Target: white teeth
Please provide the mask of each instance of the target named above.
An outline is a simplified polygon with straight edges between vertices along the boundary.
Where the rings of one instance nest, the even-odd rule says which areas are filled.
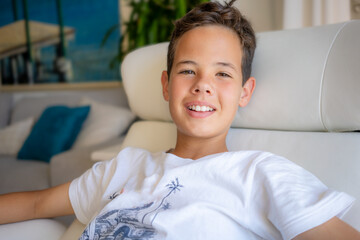
[[[193,106],[189,106],[188,109],[199,112],[213,111],[213,108],[212,108],[208,106],[203,106],[195,105],[191,105]]]

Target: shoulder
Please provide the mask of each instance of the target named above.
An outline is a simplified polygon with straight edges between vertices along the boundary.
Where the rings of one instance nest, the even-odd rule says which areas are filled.
[[[231,152],[226,152],[209,156],[203,159],[202,164],[209,165],[216,168],[219,167],[223,170],[221,172],[233,173],[236,176],[244,176],[246,175],[248,179],[256,179],[256,183],[260,179],[272,178],[274,171],[281,171],[286,173],[290,169],[294,169],[298,168],[300,172],[300,167],[283,157],[274,154],[269,152],[259,151],[229,151]]]
[[[253,177],[256,182],[261,183],[273,184],[277,185],[278,183],[289,182],[310,181],[314,183],[322,185],[318,179],[311,173],[305,169],[282,156],[277,155],[269,152],[261,151],[237,151],[233,152],[229,152],[230,158],[234,159],[234,164],[238,166],[242,166],[246,170],[246,174]]]
[[[250,155],[252,158],[248,168],[247,174],[253,179],[254,187],[255,192],[262,188],[267,193],[267,197],[277,199],[273,202],[278,202],[282,195],[288,201],[291,197],[295,202],[301,199],[311,199],[312,202],[319,194],[328,191],[328,187],[319,179],[314,174],[284,157],[267,152],[252,152]]]
[[[232,156],[232,157],[240,160],[241,161],[246,160],[252,165],[258,169],[261,170],[261,169],[267,171],[274,169],[281,171],[282,170],[288,170],[292,169],[297,170],[303,170],[303,168],[293,162],[285,157],[274,154],[270,152],[262,151],[236,151],[234,152],[229,152]]]
[[[293,167],[297,166],[297,165],[284,157],[276,155],[272,153],[264,151],[231,151],[233,152],[228,152],[224,157],[232,159],[237,162],[242,163],[246,163],[253,167],[260,169],[278,168],[280,167],[284,168]]]

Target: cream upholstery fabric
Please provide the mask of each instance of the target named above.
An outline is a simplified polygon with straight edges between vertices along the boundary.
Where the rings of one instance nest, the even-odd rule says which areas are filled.
[[[162,151],[166,151],[175,146],[176,142],[176,127],[173,123],[154,121],[140,121],[133,124],[129,130],[128,134],[125,139],[122,145],[122,148],[131,146],[146,149],[153,152]]]
[[[128,54],[122,64],[122,69],[121,73],[123,78],[123,83],[128,99],[130,107],[134,113],[142,119],[151,120],[156,120],[171,121],[171,117],[168,108],[167,102],[163,100],[161,85],[161,72],[166,69],[166,56],[168,43],[160,43],[149,47],[145,47]]]

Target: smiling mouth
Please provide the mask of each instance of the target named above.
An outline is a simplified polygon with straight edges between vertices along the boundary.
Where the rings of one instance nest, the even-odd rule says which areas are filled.
[[[212,112],[216,110],[211,107],[207,106],[193,105],[191,105],[187,107],[189,110],[197,112]]]

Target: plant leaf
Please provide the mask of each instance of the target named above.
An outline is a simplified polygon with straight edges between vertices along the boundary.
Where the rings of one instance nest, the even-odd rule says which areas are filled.
[[[116,25],[111,26],[106,32],[101,42],[100,47],[103,47],[110,36],[113,32],[119,28],[119,24],[114,24]]]

